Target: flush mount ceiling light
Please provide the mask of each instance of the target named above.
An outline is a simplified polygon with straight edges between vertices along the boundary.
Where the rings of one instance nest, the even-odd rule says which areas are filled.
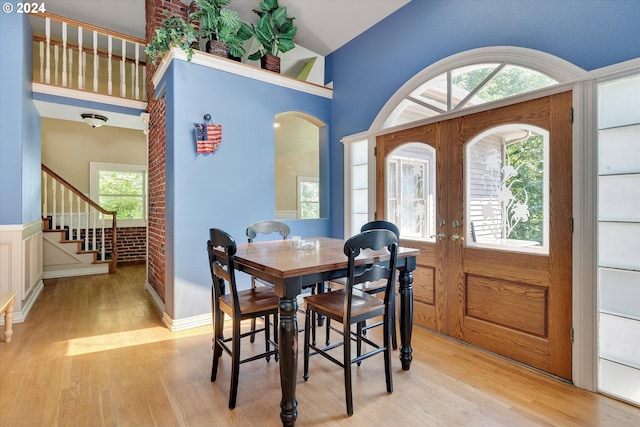
[[[88,124],[90,126],[94,128],[100,127],[104,125],[107,121],[107,117],[101,115],[89,113],[82,113],[81,116],[84,122]]]

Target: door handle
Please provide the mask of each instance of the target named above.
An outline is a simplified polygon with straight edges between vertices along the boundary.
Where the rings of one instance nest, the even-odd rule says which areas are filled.
[[[432,235],[429,237],[434,238],[438,238],[436,239],[441,240],[444,239],[446,237],[445,233],[441,232],[436,235]]]

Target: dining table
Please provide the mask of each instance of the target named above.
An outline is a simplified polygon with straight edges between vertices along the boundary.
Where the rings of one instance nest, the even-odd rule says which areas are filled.
[[[279,297],[279,317],[278,342],[282,398],[280,405],[281,410],[280,415],[283,426],[294,426],[298,415],[296,396],[296,389],[298,354],[298,328],[296,315],[298,307],[297,298],[305,286],[329,281],[347,276],[347,257],[343,250],[345,240],[325,237],[318,237],[302,240],[283,240],[255,242],[238,244],[234,259],[235,269],[273,284],[275,292]],[[397,252],[398,287],[400,311],[399,323],[400,329],[400,360],[403,370],[409,370],[412,359],[411,341],[413,317],[413,275],[419,250],[400,246]],[[384,260],[389,255],[370,251],[362,251],[357,260],[355,265],[363,265]]]

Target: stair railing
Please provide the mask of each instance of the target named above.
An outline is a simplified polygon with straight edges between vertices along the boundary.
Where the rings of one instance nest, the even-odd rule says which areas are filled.
[[[67,240],[83,241],[84,250],[95,251],[100,254],[100,260],[106,260],[107,254],[112,255],[109,264],[109,272],[115,272],[117,268],[117,212],[104,209],[42,163],[42,208],[43,218],[49,218],[49,230],[68,230]]]
[[[38,56],[38,60],[34,62],[34,82],[76,89],[137,100],[146,101],[146,57],[144,53],[146,41],[102,28],[46,12],[30,15],[34,33],[34,50]]]

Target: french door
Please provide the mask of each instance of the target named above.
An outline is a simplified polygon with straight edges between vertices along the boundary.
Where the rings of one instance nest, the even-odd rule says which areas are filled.
[[[571,91],[384,135],[377,137],[377,217],[397,222],[401,229],[402,245],[420,248],[421,252],[414,275],[414,322],[421,325],[566,379],[571,379],[571,250],[572,230]]]

